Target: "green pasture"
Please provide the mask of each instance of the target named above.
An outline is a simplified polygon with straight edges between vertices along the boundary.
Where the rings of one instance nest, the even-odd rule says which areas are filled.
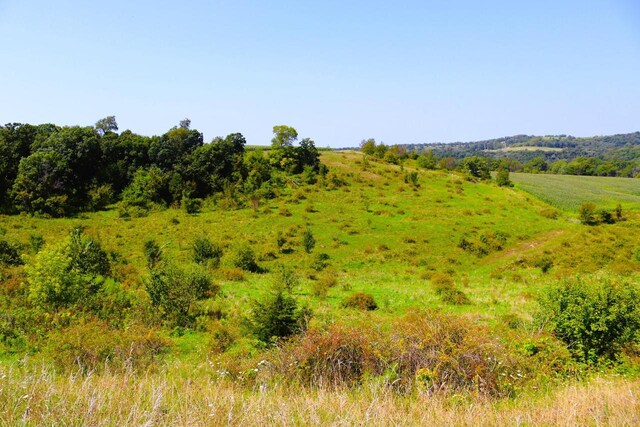
[[[624,209],[633,210],[640,210],[640,179],[629,178],[580,176],[543,174],[512,173],[510,179],[515,183],[517,188],[521,189],[552,205],[564,210],[576,212],[582,203],[589,202],[593,203],[600,207],[612,209],[620,202]]]

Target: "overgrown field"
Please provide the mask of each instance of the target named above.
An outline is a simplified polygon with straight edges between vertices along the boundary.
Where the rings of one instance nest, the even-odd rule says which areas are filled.
[[[330,172],[311,185],[292,177],[276,198],[240,200],[229,194],[205,200],[201,212],[192,215],[180,208],[154,209],[147,217],[122,217],[116,208],[70,218],[0,217],[2,240],[19,249],[24,266],[5,263],[0,272],[0,408],[9,424],[45,424],[64,419],[77,424],[440,424],[592,424],[635,425],[639,420],[638,386],[640,311],[637,291],[640,274],[640,194],[634,179],[624,179],[512,174],[516,189],[469,178],[458,172],[420,169],[411,160],[396,166],[352,152],[323,152],[321,159]],[[585,199],[611,210],[620,202],[623,216],[613,224],[582,225],[571,211]],[[609,316],[596,325],[574,315],[592,310]],[[53,271],[75,271],[63,280],[51,281]],[[81,267],[64,270],[66,261]],[[585,382],[604,373],[604,380]]]
[[[603,177],[564,175],[513,173],[510,178],[518,188],[528,192],[546,202],[563,209],[576,212],[582,203],[589,202],[610,209],[619,203],[626,209],[640,209],[640,180],[632,178]]]

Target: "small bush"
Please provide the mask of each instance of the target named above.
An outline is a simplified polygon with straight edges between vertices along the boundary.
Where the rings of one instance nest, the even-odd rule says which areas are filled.
[[[82,274],[109,276],[111,268],[109,258],[106,252],[102,248],[99,242],[92,238],[83,236],[81,229],[76,229],[70,233],[70,243],[68,247],[69,254],[71,258],[70,268],[77,269]]]
[[[551,219],[557,219],[559,216],[559,212],[557,209],[551,208],[544,208],[539,211],[540,215],[546,218]]]
[[[251,327],[253,332],[258,339],[263,342],[269,344],[273,343],[280,339],[288,337],[304,329],[307,322],[308,311],[298,310],[297,301],[292,297],[285,294],[282,290],[278,290],[274,294],[270,295],[263,301],[257,301],[253,303],[252,312]]]
[[[0,264],[13,265],[22,265],[23,262],[20,256],[20,245],[16,243],[11,243],[5,240],[0,240]]]
[[[153,269],[159,266],[162,261],[163,255],[162,249],[155,240],[151,239],[145,241],[143,247],[144,255],[149,269]]]
[[[377,310],[378,306],[374,299],[372,295],[360,292],[358,292],[351,295],[344,299],[341,305],[345,308],[351,308],[370,311]]]
[[[464,292],[460,290],[455,288],[443,287],[436,290],[437,295],[439,295],[442,301],[447,304],[458,305],[463,305],[470,304],[470,300]]]
[[[239,247],[236,252],[235,257],[233,261],[234,266],[243,270],[251,272],[260,272],[261,270],[256,261],[256,257],[255,253],[253,249],[246,245]]]
[[[295,286],[299,285],[300,279],[294,270],[287,267],[281,264],[276,267],[275,277],[274,278],[275,282],[274,284],[276,288],[280,288],[285,289],[289,292],[291,292]]]
[[[598,209],[596,212],[597,223],[598,222],[607,224],[611,224],[615,222],[614,215],[609,211],[605,209]]]
[[[153,270],[146,284],[146,289],[149,295],[152,306],[156,308],[160,317],[168,321],[170,325],[189,326],[193,320],[191,310],[193,305],[196,301],[215,296],[219,292],[220,286],[213,283],[209,274],[200,267],[196,267],[184,270],[172,266]]]
[[[551,257],[545,255],[540,257],[533,262],[534,266],[541,269],[541,271],[543,274],[548,272],[553,266],[554,265],[553,260]]]
[[[563,282],[549,289],[540,300],[543,318],[550,323],[552,332],[566,343],[575,358],[583,362],[595,364],[603,360],[617,360],[622,349],[636,341],[640,328],[640,291],[636,285],[629,283],[617,283],[607,279],[588,281],[578,279]]]
[[[597,224],[595,213],[596,207],[593,203],[584,203],[579,207],[578,217],[581,223],[588,225],[593,225]]]
[[[430,279],[431,284],[436,288],[450,287],[454,287],[454,283],[453,279],[450,275],[443,273],[434,273]]]
[[[242,269],[236,268],[228,268],[224,269],[221,269],[220,271],[224,279],[230,281],[244,281],[246,278],[244,273]]]
[[[316,241],[311,230],[307,229],[303,234],[302,241],[305,252],[310,253],[312,252],[316,244]]]
[[[193,260],[199,264],[204,264],[208,262],[214,267],[218,267],[223,254],[223,250],[218,244],[214,243],[207,237],[199,237],[194,240],[192,247],[193,251]]]
[[[97,211],[105,209],[109,204],[113,202],[114,198],[114,192],[110,184],[105,184],[91,188],[88,193],[89,197],[89,202],[88,206],[90,210]]]
[[[329,255],[325,253],[319,253],[315,258],[311,266],[314,270],[319,272],[323,270],[329,265],[327,261],[330,259]]]
[[[43,247],[45,243],[45,238],[41,235],[35,234],[31,234],[29,237],[29,246],[31,250],[32,253],[35,254],[39,252]]]
[[[79,368],[85,373],[102,370],[107,364],[110,369],[138,369],[145,368],[154,363],[158,357],[167,352],[171,343],[166,339],[159,336],[157,332],[142,326],[135,326],[123,331],[112,328],[106,321],[89,319],[61,330],[54,331],[49,334],[47,342],[47,351],[52,357],[58,367],[65,370],[74,370]]]
[[[182,206],[188,214],[196,214],[200,212],[202,208],[203,199],[199,198],[195,198],[184,196],[181,201]]]

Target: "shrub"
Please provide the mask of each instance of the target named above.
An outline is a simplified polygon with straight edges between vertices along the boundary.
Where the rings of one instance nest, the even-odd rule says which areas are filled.
[[[43,247],[45,243],[45,238],[41,235],[35,234],[31,234],[29,237],[29,245],[32,253],[35,254],[39,252]]]
[[[285,289],[290,292],[291,292],[293,288],[299,284],[300,280],[299,276],[295,272],[295,271],[281,264],[276,267],[275,278],[274,276],[275,284],[274,284],[276,288],[281,288]]]
[[[439,295],[441,299],[444,303],[455,305],[465,305],[471,303],[467,296],[464,292],[458,289],[451,287],[443,287],[436,290],[437,295]]]
[[[218,244],[214,243],[207,237],[199,237],[194,240],[192,247],[193,249],[193,258],[196,263],[203,264],[210,262],[214,267],[218,267],[223,254],[223,250]]]
[[[540,215],[546,218],[551,219],[557,219],[559,216],[559,212],[557,209],[551,208],[544,208],[540,210]]]
[[[352,294],[343,300],[341,305],[345,308],[351,308],[370,311],[377,310],[378,306],[374,299],[372,295],[360,292]]]
[[[203,199],[199,198],[193,198],[187,195],[183,195],[181,202],[183,207],[188,214],[196,214],[200,212],[202,208]]]
[[[607,224],[611,224],[615,222],[615,220],[613,214],[609,211],[605,209],[598,209],[596,212],[596,217],[598,222]]]
[[[219,290],[219,285],[213,284],[210,275],[199,266],[184,270],[172,266],[153,270],[146,284],[146,289],[150,297],[152,306],[156,307],[159,311],[160,316],[171,324],[181,326],[189,326],[193,320],[191,314],[192,305],[198,300],[216,296]]]
[[[327,262],[330,258],[328,254],[324,253],[319,253],[315,258],[311,266],[314,270],[319,272],[323,270],[328,266],[328,262]]]
[[[226,269],[221,269],[221,273],[225,280],[232,281],[244,281],[245,279],[245,275],[243,270],[238,268],[224,268]]]
[[[157,358],[168,350],[171,343],[165,338],[160,337],[156,331],[137,325],[130,327],[125,331],[114,329],[105,321],[94,319],[89,319],[61,330],[52,331],[48,337],[46,350],[52,357],[58,367],[69,370],[79,368],[85,373],[103,369],[108,363],[109,369],[138,369],[147,367],[155,362]]]
[[[594,225],[597,223],[595,215],[595,211],[596,207],[593,203],[587,203],[582,204],[579,209],[578,216],[581,223],[588,225]]]
[[[545,255],[540,257],[533,262],[534,266],[540,268],[542,273],[547,273],[553,266],[554,265],[553,260],[551,257]]]
[[[303,234],[302,241],[305,252],[310,253],[312,252],[315,246],[316,242],[316,241],[311,230],[307,229]]]
[[[114,192],[111,185],[107,184],[102,185],[94,187],[89,190],[88,194],[89,198],[89,202],[88,206],[90,210],[95,211],[103,210],[113,201],[114,197]]]
[[[297,301],[292,297],[287,295],[281,290],[277,290],[274,294],[268,295],[264,301],[255,301],[252,308],[251,328],[256,337],[264,343],[271,344],[280,339],[288,337],[304,329],[307,321],[306,317],[308,312],[298,309]]]
[[[434,273],[430,279],[431,283],[436,289],[444,287],[453,287],[454,283],[453,278],[449,275],[445,273]]]
[[[389,381],[393,388],[406,393],[415,389],[425,393],[444,392],[455,393],[463,391],[499,396],[511,395],[519,378],[516,363],[506,356],[507,352],[499,341],[488,338],[487,329],[464,318],[431,311],[411,311],[402,318],[393,321],[389,329],[374,327],[368,323],[351,326],[332,324],[325,330],[311,328],[282,346],[276,356],[275,368],[285,376],[312,386],[329,388],[356,385],[366,377],[384,375],[383,379]]]
[[[151,270],[159,266],[162,261],[163,254],[162,249],[155,240],[151,239],[145,241],[143,247],[144,255],[147,263],[147,267]]]
[[[511,187],[514,185],[510,179],[509,169],[507,168],[502,168],[498,170],[496,177],[496,182],[498,186],[502,186]]]
[[[16,243],[11,243],[5,240],[0,240],[0,264],[13,265],[22,265],[23,262],[20,256],[20,245]]]
[[[90,237],[84,237],[79,227],[70,233],[70,242],[68,248],[71,259],[70,268],[76,269],[83,274],[89,274],[95,276],[99,275],[106,276],[110,274],[111,267],[107,253],[102,248],[99,242]]]
[[[243,270],[251,272],[260,272],[261,270],[256,261],[256,256],[254,251],[249,246],[245,245],[239,248],[236,252],[235,257],[233,261],[234,266]]]
[[[46,249],[37,254],[33,263],[26,266],[25,270],[29,287],[28,295],[31,302],[42,308],[55,308],[74,304],[87,293],[89,279],[76,270],[69,268],[72,261],[68,241]]]
[[[281,348],[277,364],[287,377],[295,378],[305,384],[329,388],[357,384],[365,374],[382,374],[384,364],[379,353],[374,351],[373,343],[379,342],[374,337],[373,331],[368,328],[349,327],[338,324],[333,324],[326,330],[315,328],[310,329]]]
[[[576,359],[588,363],[597,363],[603,360],[617,360],[622,349],[636,340],[640,327],[640,293],[636,285],[628,283],[618,283],[605,279],[587,281],[580,279],[564,281],[549,289],[540,300],[543,318],[550,322],[552,332],[566,343]]]

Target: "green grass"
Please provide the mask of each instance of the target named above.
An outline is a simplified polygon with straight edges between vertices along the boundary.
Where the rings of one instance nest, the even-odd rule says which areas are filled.
[[[542,200],[561,209],[576,212],[583,202],[594,202],[597,206],[612,209],[619,203],[627,210],[640,210],[640,180],[631,178],[601,177],[562,175],[512,173],[510,179],[515,183],[516,187],[532,194]]]
[[[477,323],[504,330],[507,319],[522,319],[529,327],[507,333],[534,340],[541,332],[529,322],[537,310],[536,296],[549,284],[576,275],[610,275],[638,281],[640,268],[640,229],[637,180],[512,174],[516,188],[499,187],[491,182],[473,183],[455,172],[417,170],[409,161],[402,167],[368,160],[359,152],[322,152],[322,160],[331,170],[327,185],[299,186],[292,182],[277,199],[238,209],[223,209],[224,203],[205,202],[203,211],[195,216],[174,208],[154,211],[146,218],[120,219],[116,209],[61,219],[46,219],[23,216],[0,216],[2,238],[27,244],[31,235],[43,235],[48,246],[66,237],[71,229],[80,226],[122,261],[113,268],[123,287],[143,296],[147,271],[142,248],[145,240],[153,238],[163,247],[167,259],[181,266],[192,262],[192,241],[204,235],[225,248],[219,269],[209,269],[221,293],[201,303],[222,311],[220,318],[207,318],[196,328],[184,330],[151,326],[171,342],[171,352],[145,374],[98,373],[80,384],[97,379],[96,389],[103,389],[101,381],[113,381],[112,390],[123,396],[119,406],[103,410],[104,414],[128,413],[137,397],[141,414],[155,411],[137,390],[155,396],[155,387],[173,381],[169,388],[185,399],[178,406],[186,408],[192,392],[210,408],[225,392],[211,398],[202,391],[232,388],[254,404],[266,396],[258,397],[258,382],[242,383],[243,374],[235,381],[218,378],[223,371],[252,372],[259,360],[270,358],[244,328],[254,300],[263,298],[272,289],[280,263],[293,270],[300,277],[292,295],[315,312],[311,325],[323,327],[334,324],[388,326],[412,308],[429,308],[470,317]],[[83,387],[61,382],[66,377],[46,374],[48,381],[26,372],[10,378],[15,384],[3,395],[0,390],[0,403],[26,413],[25,402],[12,397],[27,379],[33,377],[30,391],[19,391],[20,395],[39,393],[44,409],[32,408],[34,414],[42,413],[43,424],[62,415],[47,412],[49,407],[74,412],[63,405],[49,405],[51,390],[67,388],[76,403],[89,396]],[[570,211],[551,219],[549,203],[562,208],[570,196],[609,207],[622,202],[628,220],[614,224],[590,227],[579,224]],[[26,281],[21,267],[0,269],[0,311],[10,312],[12,299]],[[243,281],[228,280],[236,249],[248,244],[256,253],[264,273],[244,273]],[[429,278],[435,274],[452,276],[455,288],[469,297],[469,305],[445,304]],[[373,295],[379,308],[373,313],[341,307],[343,300],[356,291]],[[478,247],[498,234],[504,236],[502,248],[490,248],[484,255],[460,248],[462,237]],[[212,345],[215,328],[225,329],[235,340],[223,354],[216,354]],[[400,397],[389,394],[391,400],[400,399],[399,415],[408,409],[425,407],[423,395]],[[314,282],[329,274],[338,280],[323,299],[313,294]],[[307,390],[286,389],[276,381],[270,395],[280,390],[273,402],[287,401]],[[166,424],[185,424],[189,418],[175,418],[181,410],[168,406],[157,410],[166,414]],[[376,378],[350,391],[359,404],[368,398],[361,392],[378,383]],[[310,255],[302,247],[302,235],[309,228],[317,242]],[[328,254],[328,267],[319,273],[311,267],[318,253]],[[416,170],[419,174],[419,187],[404,182],[405,173]],[[0,346],[0,368],[19,359],[17,354],[3,354]],[[553,262],[546,274],[536,263],[546,256]],[[278,232],[286,237],[285,252],[277,247]],[[332,414],[334,403],[324,402],[317,407]],[[305,402],[290,410],[295,413],[315,406]],[[262,405],[273,414],[283,408],[274,403]],[[401,421],[423,419],[416,414],[394,418]],[[25,248],[25,263],[34,261]],[[225,414],[242,409],[230,406]],[[356,424],[371,420],[355,418]],[[555,180],[565,186],[547,184]],[[508,410],[508,402],[497,413]]]
[[[83,226],[87,233],[98,238],[106,249],[119,253],[128,264],[125,268],[132,283],[141,283],[147,274],[141,244],[151,237],[163,246],[168,258],[179,264],[191,262],[191,244],[197,236],[206,235],[225,247],[221,268],[232,268],[233,252],[243,244],[249,244],[255,251],[266,274],[245,273],[245,281],[227,281],[219,269],[212,271],[216,281],[221,284],[226,306],[247,315],[251,299],[260,299],[271,287],[278,264],[290,265],[302,279],[293,294],[317,311],[319,322],[349,313],[340,307],[341,301],[353,292],[372,293],[380,307],[378,316],[399,316],[411,307],[436,308],[457,313],[472,313],[493,318],[514,312],[527,313],[534,305],[535,282],[548,279],[538,269],[514,264],[519,258],[532,259],[552,247],[560,260],[568,250],[559,243],[585,232],[585,227],[569,221],[549,219],[541,214],[548,206],[516,189],[499,187],[490,183],[471,183],[457,174],[441,171],[420,171],[418,189],[404,182],[404,171],[398,166],[372,162],[367,166],[358,152],[324,152],[322,160],[349,185],[327,189],[312,186],[291,188],[279,199],[264,202],[256,209],[223,210],[209,203],[201,214],[190,215],[179,209],[169,209],[153,212],[146,218],[120,219],[116,210],[83,215],[77,218],[43,219],[18,216],[1,217],[9,238],[26,243],[31,234],[41,234],[49,244],[61,239],[74,227]],[[444,305],[427,279],[435,272],[448,273],[469,297],[472,304],[459,306]],[[338,277],[338,286],[330,289],[325,299],[316,298],[311,292],[313,280],[322,275],[310,268],[317,253],[326,253],[330,256],[328,270]],[[458,248],[462,236],[477,242],[483,235],[498,232],[506,236],[504,248],[481,257]],[[301,235],[308,227],[318,243],[311,254],[304,253]],[[555,176],[512,174],[517,183],[524,177],[538,183],[559,178]],[[287,237],[290,253],[280,253],[276,244],[278,231]],[[560,177],[560,182],[581,182],[585,178]],[[581,262],[566,256],[566,264]],[[623,255],[610,262],[623,264]],[[583,184],[580,191],[586,191],[592,187]],[[290,216],[281,215],[284,208],[290,212]]]

